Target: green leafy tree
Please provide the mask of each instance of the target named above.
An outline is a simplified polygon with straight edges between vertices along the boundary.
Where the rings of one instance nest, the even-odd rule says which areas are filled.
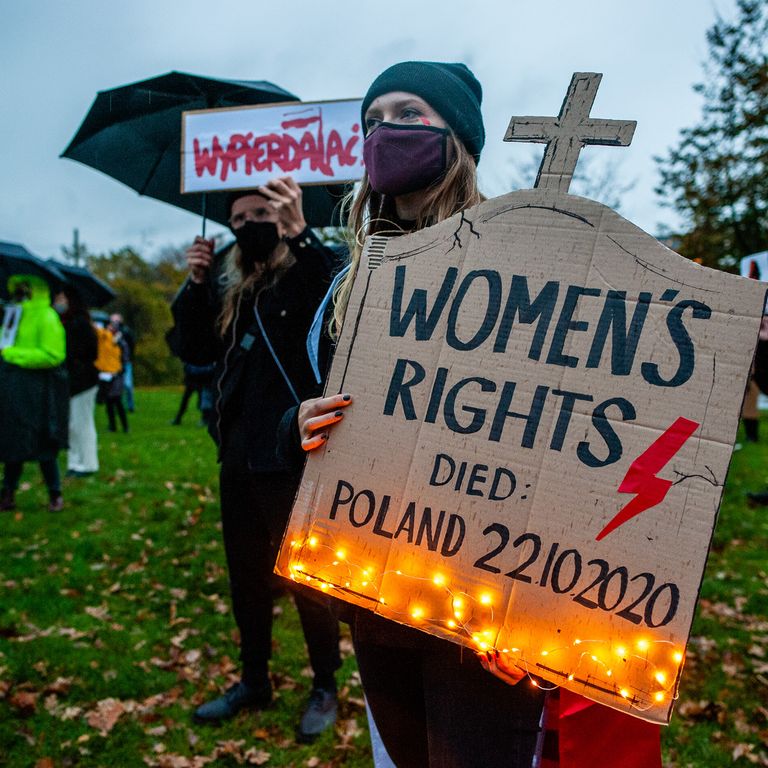
[[[656,158],[662,179],[656,190],[666,205],[675,209],[683,220],[683,231],[671,234],[681,254],[712,267],[734,269],[742,257],[768,248],[768,0],[737,0],[736,18],[732,21],[719,18],[707,32],[708,58],[704,65],[705,81],[693,87],[703,98],[703,112],[699,124],[681,131],[678,145],[664,157]]]

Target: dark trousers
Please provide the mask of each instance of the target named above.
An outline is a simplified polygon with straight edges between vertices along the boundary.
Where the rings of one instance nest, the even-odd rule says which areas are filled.
[[[198,393],[198,407],[200,407],[200,387],[196,385],[186,384],[180,403],[178,411],[173,421],[176,424],[180,424],[188,406],[189,401],[194,393]]]
[[[128,426],[126,412],[122,400],[122,395],[115,397],[109,397],[106,401],[106,406],[108,421],[108,430],[114,432],[116,430],[115,411],[119,418],[123,431],[128,433]]]
[[[526,679],[512,687],[483,670],[472,651],[408,628],[392,625],[382,629],[381,642],[370,627],[363,633],[352,627],[356,654],[364,691],[376,724],[388,753],[398,768],[530,768],[535,751],[544,699],[543,693]],[[365,616],[362,621],[372,623]]]
[[[57,460],[55,456],[53,458],[43,459],[39,460],[39,465],[51,499],[57,497],[61,492],[60,474]],[[13,494],[17,490],[23,469],[23,462],[6,462],[4,467],[3,490]]]
[[[298,610],[315,678],[315,685],[327,689],[335,687],[334,672],[341,666],[338,621],[325,600],[273,575],[273,567],[300,478],[294,473],[250,473],[237,470],[223,463],[220,476],[222,524],[234,615],[241,636],[240,649],[244,682],[258,687],[266,681],[271,649],[273,590],[276,583],[290,587]]]

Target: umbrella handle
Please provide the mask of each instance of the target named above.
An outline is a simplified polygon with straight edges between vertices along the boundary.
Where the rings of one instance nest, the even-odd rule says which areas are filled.
[[[207,209],[207,193],[204,192],[202,196],[202,238],[205,239],[206,231]]]

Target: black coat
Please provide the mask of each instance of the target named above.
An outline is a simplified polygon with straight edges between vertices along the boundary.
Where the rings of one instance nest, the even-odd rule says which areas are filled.
[[[69,376],[70,396],[74,396],[98,385],[98,372],[94,365],[98,352],[98,344],[96,332],[86,313],[69,317],[64,316],[64,325],[66,336],[66,358],[65,363]]]
[[[58,450],[68,446],[68,380],[66,368],[62,365],[51,368],[28,369],[0,360],[0,381],[2,385],[0,404],[0,462],[18,462],[49,459],[55,456]]]
[[[234,320],[223,337],[218,333],[216,320],[222,306],[219,287],[211,283],[197,284],[187,280],[175,299],[173,307],[180,358],[197,366],[216,363],[216,410],[209,428],[219,447],[219,460],[255,472],[282,471],[290,467],[276,453],[277,428],[283,413],[297,402],[318,394],[320,390],[312,372],[306,350],[306,337],[316,309],[325,294],[338,261],[337,253],[324,246],[309,229],[287,242],[297,261],[272,284],[258,288],[255,294],[242,297]],[[293,388],[292,392],[256,323],[254,307],[258,310],[266,335]]]

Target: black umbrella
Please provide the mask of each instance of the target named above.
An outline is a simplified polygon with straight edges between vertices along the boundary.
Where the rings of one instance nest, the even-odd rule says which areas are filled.
[[[299,100],[296,96],[269,82],[222,80],[177,72],[171,73],[99,93],[75,136],[61,155],[97,169],[131,187],[137,192],[202,215],[222,224],[227,224],[226,193],[180,193],[181,156],[181,116],[183,111]],[[310,186],[303,189],[305,218],[311,226],[328,226],[338,221],[334,214],[341,192],[333,193],[325,186]]]
[[[69,284],[76,289],[85,303],[89,307],[102,307],[115,298],[116,293],[109,285],[85,268],[65,264],[49,259],[47,263],[58,269],[64,276]]]
[[[17,274],[31,274],[39,276],[47,282],[52,291],[58,290],[67,280],[63,273],[55,266],[48,263],[29,252],[24,246],[16,243],[0,242],[0,298],[9,299],[7,286],[8,278]]]

